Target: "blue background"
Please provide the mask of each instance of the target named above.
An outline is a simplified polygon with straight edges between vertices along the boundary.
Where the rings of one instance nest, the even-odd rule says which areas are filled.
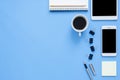
[[[94,78],[94,80],[119,80],[120,78],[120,62],[119,64],[120,56],[120,44],[120,36],[119,38],[120,30],[120,18],[116,21],[92,21],[90,15],[90,0],[89,3],[89,10],[87,11],[80,11],[50,12],[49,9],[49,0],[0,0],[0,80],[84,80],[89,80],[89,78],[87,74],[83,65],[83,62],[86,62],[88,64],[92,63],[94,66],[97,74]],[[101,26],[103,26],[104,25],[113,25],[117,26],[117,51],[118,55],[115,57],[102,57],[101,54]],[[84,15],[88,18],[89,22],[89,26],[88,28],[84,33],[83,31],[82,37],[79,37],[77,33],[71,29],[71,21],[73,17],[78,14],[82,14]],[[115,77],[102,77],[101,74],[101,62],[104,61],[117,61],[117,76]],[[89,48],[90,44],[88,43],[88,39],[93,36],[89,35],[89,33],[91,29],[95,31],[96,33],[94,37],[94,45],[96,49],[94,53],[94,57],[92,61],[88,61],[88,54],[91,53]]]

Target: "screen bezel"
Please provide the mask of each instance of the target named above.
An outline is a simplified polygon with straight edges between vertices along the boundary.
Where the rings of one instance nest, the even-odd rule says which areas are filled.
[[[107,29],[108,30],[112,29],[116,30],[117,29],[116,26],[102,26],[102,38],[103,36],[103,30]],[[116,56],[117,55],[116,51],[115,53],[104,53],[103,50],[103,46],[102,49],[102,56]],[[102,47],[103,45],[103,38],[102,40]],[[117,32],[116,31],[116,33],[117,33]],[[115,34],[115,36],[116,36],[116,35]],[[117,41],[117,40],[116,39],[116,41]]]
[[[118,18],[118,0],[116,0],[116,7],[117,5],[116,9],[117,7],[116,12],[116,16],[93,16],[93,0],[91,0],[91,16],[92,20],[117,20]]]

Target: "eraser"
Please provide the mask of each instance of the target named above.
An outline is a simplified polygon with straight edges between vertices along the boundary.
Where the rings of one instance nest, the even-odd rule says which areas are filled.
[[[95,50],[94,46],[91,46],[90,48],[93,53]]]
[[[95,35],[95,32],[91,30],[90,30],[89,34],[94,35]]]

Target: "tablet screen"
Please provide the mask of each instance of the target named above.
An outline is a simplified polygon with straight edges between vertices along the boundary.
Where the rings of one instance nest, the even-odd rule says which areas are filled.
[[[93,0],[92,3],[92,15],[95,16],[117,16],[117,0]]]

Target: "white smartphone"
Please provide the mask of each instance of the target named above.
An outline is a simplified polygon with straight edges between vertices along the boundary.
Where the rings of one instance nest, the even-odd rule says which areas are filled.
[[[116,26],[102,26],[102,56],[116,56],[117,55],[116,50]]]

